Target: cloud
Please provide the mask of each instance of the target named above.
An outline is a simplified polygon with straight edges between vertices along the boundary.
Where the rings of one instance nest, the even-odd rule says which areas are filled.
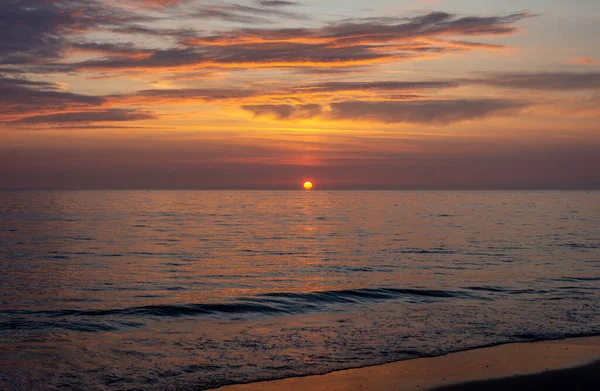
[[[141,5],[149,7],[166,7],[173,6],[190,1],[191,0],[130,0],[130,1],[141,4]]]
[[[455,122],[477,119],[493,115],[517,110],[526,107],[525,103],[515,101],[496,99],[480,99],[478,100],[448,100],[400,101],[384,101],[380,102],[350,101],[332,103],[329,117],[333,119],[354,120],[363,120],[388,123],[407,123],[424,124],[445,125]]]
[[[0,114],[0,121],[8,121],[28,114],[86,108],[99,106],[105,103],[105,99],[100,97],[71,93],[66,91],[60,90],[58,85],[52,83],[41,81],[35,81],[19,78],[14,78],[0,77],[0,107],[2,107]]]
[[[501,48],[497,45],[467,41],[439,39],[444,36],[491,36],[511,34],[518,30],[515,23],[531,15],[523,13],[492,17],[464,17],[438,12],[412,18],[380,18],[352,19],[315,28],[284,28],[276,29],[254,28],[234,29],[201,36],[198,32],[186,31],[178,37],[180,45],[171,48],[144,52],[140,51],[140,55],[131,58],[115,55],[67,65],[64,70],[114,71],[133,70],[154,70],[158,68],[172,72],[185,71],[207,67],[239,69],[257,68],[270,69],[281,68],[285,69],[347,67],[367,66],[384,62],[403,61],[422,58],[443,53],[480,49]],[[212,2],[185,15],[191,18],[212,18],[249,23],[257,22],[266,16],[285,16],[281,10],[270,7],[253,7],[234,4]],[[135,33],[150,33],[139,26],[114,27],[116,31]]]
[[[240,70],[253,69],[304,69],[369,66],[385,62],[418,59],[449,52],[497,48],[503,46],[471,41],[473,37],[513,34],[518,31],[517,22],[532,15],[523,13],[486,17],[470,16],[466,17],[440,12],[407,18],[388,17],[348,19],[311,28],[229,28],[222,31],[205,32],[187,28],[166,28],[163,22],[169,18],[188,22],[209,19],[248,24],[265,24],[284,19],[309,20],[306,15],[291,12],[287,8],[299,4],[292,1],[256,1],[253,5],[215,0],[199,2],[183,0],[158,0],[123,2],[96,0],[69,1],[65,0],[5,0],[0,7],[0,67],[26,67],[25,72],[58,73],[85,71],[122,72],[129,70],[156,72],[185,72],[208,67]],[[75,51],[99,55],[86,61],[68,61]],[[139,39],[139,35],[152,36],[155,40]]]
[[[115,103],[141,104],[139,103],[168,104],[190,103],[197,101],[212,102],[216,101],[236,104],[241,100],[246,101],[270,99],[288,101],[292,100],[301,101],[311,95],[327,96],[341,98],[344,92],[350,92],[370,94],[377,93],[379,97],[393,97],[397,100],[401,99],[405,100],[418,98],[428,91],[457,87],[459,83],[450,81],[411,81],[407,82],[397,81],[367,81],[363,82],[330,82],[265,89],[251,88],[239,89],[229,88],[211,88],[167,89],[143,90],[132,94],[124,95],[113,95],[106,98]],[[282,108],[278,104],[267,107]],[[275,117],[284,118],[284,114]],[[261,114],[258,109],[255,114]]]
[[[163,17],[179,15],[186,20],[215,19],[245,23],[266,23],[278,18],[303,19],[302,15],[287,11],[289,6],[299,5],[291,1],[256,1],[251,5],[220,1],[143,1],[152,8],[139,7],[140,1],[129,3],[95,0],[72,2],[65,0],[10,0],[0,6],[0,33],[8,30],[10,39],[0,41],[0,66],[9,70],[22,69],[26,72],[74,72],[85,71],[123,74],[132,71],[174,75],[205,69],[225,68],[235,71],[254,69],[283,69],[289,71],[304,69],[308,72],[339,69],[362,70],[379,63],[416,59],[444,53],[480,49],[496,49],[502,46],[472,41],[476,36],[491,37],[518,32],[517,22],[532,15],[524,12],[490,17],[466,16],[437,12],[408,18],[390,17],[348,19],[311,28],[236,28],[208,33],[190,29],[166,28],[154,23]],[[153,113],[105,106],[116,104],[185,103],[193,100],[239,105],[256,116],[268,116],[281,120],[319,117],[324,119],[363,118],[379,122],[448,123],[463,119],[477,118],[514,107],[502,100],[456,101],[423,101],[430,91],[452,88],[467,83],[495,85],[507,82],[494,75],[474,81],[376,81],[330,82],[278,87],[164,89],[101,97],[70,93],[53,84],[13,77],[0,84],[0,101],[6,109],[0,118],[5,123],[31,123],[127,121],[155,118]],[[70,62],[68,56],[74,52],[99,55],[86,61]],[[158,37],[164,38],[158,48],[154,45]],[[379,102],[369,101],[375,93]],[[143,39],[131,39],[137,35],[144,35]],[[456,119],[449,113],[457,111]]]
[[[102,122],[118,122],[144,120],[157,118],[153,113],[146,111],[142,111],[130,109],[103,109],[103,110],[72,112],[30,116],[11,122],[15,124],[35,124],[58,123],[79,123]]]
[[[41,89],[50,90],[55,90],[59,88],[57,84],[49,82],[43,81],[34,81],[27,79],[22,78],[18,78],[0,77],[0,89],[5,89],[10,87],[21,88],[31,88],[33,87]]]
[[[139,70],[188,71],[207,67],[222,68],[279,68],[329,66],[351,66],[378,63],[392,57],[388,53],[375,53],[368,47],[347,47],[331,48],[324,45],[315,44],[311,45],[301,44],[272,43],[256,45],[243,44],[224,47],[214,47],[207,50],[197,50],[193,48],[175,48],[163,50],[157,50],[144,57],[129,58],[113,57],[92,60],[66,65],[65,70],[121,71],[134,69]]]
[[[114,102],[138,104],[142,103],[165,104],[169,104],[194,101],[207,101],[205,102],[231,100],[236,101],[240,99],[255,97],[260,96],[263,92],[251,89],[224,89],[166,89],[144,90],[128,95],[115,95],[106,97]]]
[[[131,35],[145,35],[155,37],[170,38],[178,40],[184,39],[187,37],[195,37],[198,33],[196,30],[188,28],[168,28],[152,26],[145,26],[133,23],[122,26],[117,26],[111,29],[112,32],[117,33]]]
[[[331,76],[340,75],[361,74],[365,74],[370,71],[370,66],[356,66],[334,67],[307,67],[297,68],[292,71],[297,74],[308,75],[327,75]]]
[[[15,65],[57,59],[65,44],[65,40],[59,33],[62,29],[66,29],[74,19],[68,14],[61,14],[53,4],[22,0],[9,0],[0,3],[0,51],[0,64],[9,65]]]
[[[93,0],[80,0],[76,2],[64,0],[5,0],[0,3],[0,65],[40,65],[60,59],[69,47],[71,37],[78,36],[94,29],[100,29],[123,24],[150,20],[149,17],[129,12],[109,6],[105,3]]]
[[[598,64],[598,60],[597,62],[593,57],[575,57],[577,58],[572,58],[569,62],[576,64],[585,65],[594,65]]]
[[[453,49],[458,51],[463,50],[479,49],[490,50],[502,50],[508,48],[504,45],[500,45],[487,43],[467,41],[465,40],[442,40],[430,39],[430,41],[435,42],[443,44],[448,51]]]
[[[372,42],[387,43],[422,37],[430,37],[454,35],[465,36],[485,36],[514,34],[518,29],[514,24],[519,21],[533,15],[525,12],[516,13],[503,16],[481,17],[472,16],[466,17],[459,17],[455,15],[443,12],[432,12],[425,15],[409,18],[350,19],[325,27],[321,32],[322,36],[332,39],[339,43],[353,44],[365,42]]]
[[[283,5],[292,5],[285,2],[273,1],[259,2],[257,7],[219,1],[210,1],[201,6],[191,7],[181,16],[199,19],[214,19],[245,24],[268,24],[272,22],[271,17],[290,19],[306,19],[306,16],[300,14],[279,9]]]
[[[506,114],[523,108],[528,105],[522,102],[497,99],[482,99],[478,100],[432,100],[410,101],[346,101],[331,103],[328,111],[318,105],[250,105],[241,107],[257,116],[267,116],[280,120],[303,119],[321,116],[326,119],[333,120],[354,120],[385,123],[402,123],[444,125],[461,121],[478,119],[494,115]]]
[[[488,36],[512,34],[519,30],[514,24],[532,15],[525,12],[493,17],[459,17],[451,14],[439,12],[434,12],[428,14],[411,18],[373,18],[349,19],[314,29],[296,28],[272,29],[240,29],[221,32],[217,34],[191,39],[187,42],[205,45],[211,45],[224,46],[236,43],[271,43],[275,42],[298,43],[317,43],[326,44],[332,47],[368,44],[385,44],[409,42],[417,39],[444,36]]]
[[[418,91],[423,91],[433,89],[442,89],[456,87],[459,83],[450,81],[375,81],[367,82],[328,82],[293,88],[295,91],[304,92],[332,92],[355,91]]]
[[[134,58],[147,57],[154,51],[148,49],[144,49],[130,42],[124,43],[107,43],[85,42],[77,42],[70,45],[72,49],[80,52],[97,53],[104,55],[115,57],[121,57],[121,56]]]
[[[243,109],[253,113],[256,116],[263,116],[272,117],[279,120],[306,119],[315,117],[321,115],[323,110],[321,106],[317,104],[307,104],[305,105],[254,105],[242,106]]]
[[[510,74],[492,74],[486,78],[445,80],[415,81],[397,81],[393,80],[371,81],[345,81],[325,82],[300,85],[268,87],[253,86],[244,88],[207,88],[142,90],[132,94],[107,96],[106,99],[115,104],[192,104],[196,102],[215,102],[220,104],[240,106],[258,116],[268,116],[279,119],[296,118],[304,118],[308,116],[307,111],[293,108],[297,104],[304,105],[317,103],[326,107],[320,111],[313,110],[314,114],[326,113],[328,104],[341,110],[333,110],[329,116],[322,115],[322,119],[345,118],[351,114],[342,115],[341,111],[344,106],[335,106],[336,102],[345,103],[357,101],[355,114],[366,117],[371,116],[375,120],[383,122],[403,122],[406,115],[401,109],[414,110],[414,114],[407,122],[428,122],[419,118],[424,109],[427,118],[432,118],[432,122],[444,123],[450,116],[449,111],[456,111],[459,117],[469,119],[469,112],[475,117],[495,112],[515,110],[526,105],[522,102],[498,99],[448,99],[447,93],[445,101],[435,97],[439,93],[463,86],[484,85],[513,90],[520,89],[554,91],[558,92],[581,91],[594,91],[600,89],[600,73],[512,73]],[[577,106],[590,107],[588,101],[577,100]],[[386,110],[392,111],[399,110],[397,117],[386,114]],[[371,113],[375,106],[378,112]]]
[[[66,122],[62,123],[58,122],[53,124],[44,124],[44,130],[104,130],[108,129],[129,130],[133,129],[140,130],[149,130],[153,131],[162,130],[173,130],[173,127],[163,126],[157,126],[153,125],[147,126],[137,126],[116,124],[114,125],[101,123],[97,125],[84,122],[80,123],[75,122],[73,123]]]
[[[503,73],[491,75],[490,77],[471,80],[470,82],[476,84],[480,84],[498,87],[522,89],[567,91],[574,90],[593,90],[600,89],[600,72],[577,73],[563,72],[556,72],[554,73]]]
[[[277,7],[296,6],[300,4],[298,3],[293,1],[277,0],[258,0],[257,3],[262,6],[267,7]]]
[[[76,123],[111,122],[131,121],[157,118],[154,114],[148,111],[117,108],[102,108],[109,102],[107,97],[83,95],[64,91],[59,85],[49,82],[10,77],[0,77],[0,106],[2,110],[0,114],[0,123],[16,125],[29,124]]]
[[[299,101],[311,94],[338,96],[344,92],[378,92],[382,97],[386,93],[404,93],[394,95],[396,99],[413,99],[430,90],[456,87],[456,83],[447,81],[402,82],[396,81],[346,82],[330,82],[269,89],[248,88],[244,89],[230,88],[151,89],[128,94],[101,96],[93,96],[68,92],[53,83],[12,77],[0,77],[0,104],[3,108],[0,121],[13,121],[32,114],[52,114],[56,112],[79,111],[83,108],[95,108],[111,104],[167,104],[192,103],[196,101],[211,102],[226,102],[230,104],[237,104],[241,101],[265,100],[265,98],[273,100],[294,100]],[[253,110],[256,115],[264,115],[270,110],[274,117],[281,119],[294,117],[299,118],[319,114],[314,106],[308,104],[305,108],[286,109],[280,105],[273,105],[266,108]]]

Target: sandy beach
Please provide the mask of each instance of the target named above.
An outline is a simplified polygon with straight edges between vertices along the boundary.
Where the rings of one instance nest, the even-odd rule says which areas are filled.
[[[299,390],[323,391],[434,390],[444,391],[475,390],[597,390],[600,383],[600,337],[588,337],[562,340],[511,344],[460,352],[438,357],[417,359],[370,367],[335,372],[323,375],[293,378],[273,381],[221,387],[219,391],[252,391]]]

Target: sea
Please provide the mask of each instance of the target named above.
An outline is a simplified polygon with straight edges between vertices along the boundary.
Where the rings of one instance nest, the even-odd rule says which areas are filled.
[[[600,191],[37,191],[0,191],[0,390],[202,390],[224,385],[323,373],[508,343],[600,335]]]

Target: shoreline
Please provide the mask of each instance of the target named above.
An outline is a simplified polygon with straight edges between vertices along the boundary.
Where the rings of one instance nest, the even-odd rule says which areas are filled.
[[[378,365],[337,371],[322,375],[313,375],[252,383],[223,386],[212,390],[227,391],[276,391],[280,390],[299,391],[342,391],[417,390],[448,391],[490,389],[544,389],[569,390],[566,385],[572,385],[581,391],[597,389],[600,378],[600,336],[594,336],[545,341],[511,343],[456,352],[441,356],[418,358]],[[578,380],[577,386],[572,382]]]

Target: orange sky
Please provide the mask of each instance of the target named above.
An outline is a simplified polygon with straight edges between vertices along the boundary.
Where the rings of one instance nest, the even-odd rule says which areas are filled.
[[[501,1],[371,1],[368,8],[343,1],[232,1],[164,0],[120,2],[109,0],[12,0],[0,7],[0,188],[297,188],[310,179],[322,188],[600,188],[600,50],[595,40],[600,34],[600,3],[590,0],[567,2],[555,0]]]

